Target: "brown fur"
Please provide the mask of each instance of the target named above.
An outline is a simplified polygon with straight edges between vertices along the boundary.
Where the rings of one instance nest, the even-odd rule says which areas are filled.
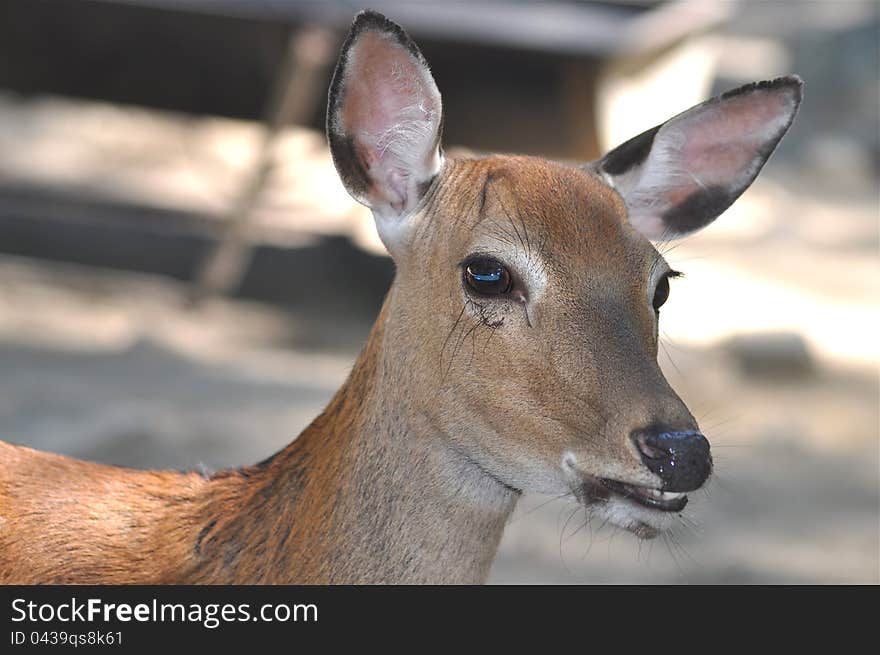
[[[532,158],[494,157],[450,162],[428,193],[409,255],[398,261],[399,272],[368,342],[347,381],[323,413],[291,445],[262,464],[205,477],[192,473],[138,471],[88,463],[7,444],[0,445],[0,583],[231,583],[478,582],[486,579],[505,522],[521,488],[541,487],[565,449],[589,454],[598,475],[605,459],[636,483],[646,475],[625,443],[628,430],[671,403],[674,411],[686,411],[662,380],[655,363],[656,337],[645,293],[645,278],[658,256],[648,242],[626,225],[621,199],[594,176],[579,170]],[[484,315],[463,300],[458,262],[482,236],[541,257],[553,279],[535,319],[541,327],[526,327],[515,306]],[[620,394],[648,399],[620,407]],[[619,366],[617,375],[605,375],[608,366]],[[609,393],[595,393],[603,383]],[[605,365],[596,360],[601,348]]]

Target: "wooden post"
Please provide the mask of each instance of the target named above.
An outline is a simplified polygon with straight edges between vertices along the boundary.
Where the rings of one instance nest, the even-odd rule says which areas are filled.
[[[331,61],[337,42],[336,36],[327,29],[315,26],[305,26],[292,32],[289,38],[287,50],[272,91],[263,123],[263,132],[256,161],[220,229],[218,241],[205,258],[195,276],[189,297],[189,305],[195,307],[205,299],[233,291],[240,283],[252,257],[252,246],[248,237],[250,220],[275,167],[277,146],[281,132],[288,124],[302,124],[310,118],[317,103],[324,100],[325,71]]]

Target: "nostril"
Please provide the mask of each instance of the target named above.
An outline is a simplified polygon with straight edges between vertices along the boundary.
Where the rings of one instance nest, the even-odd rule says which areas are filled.
[[[656,436],[643,432],[637,432],[634,436],[634,440],[641,457],[653,460],[658,460],[670,457],[670,451],[657,446],[656,443]]]
[[[712,465],[709,443],[702,434],[696,431],[679,431],[635,430],[631,436],[644,465],[662,480],[664,490],[673,491],[688,491],[700,487],[711,473]]]

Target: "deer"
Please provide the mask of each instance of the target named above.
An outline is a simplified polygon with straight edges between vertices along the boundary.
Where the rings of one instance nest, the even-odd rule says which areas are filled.
[[[376,11],[358,13],[345,39],[329,90],[326,130],[333,161],[346,191],[371,210],[378,234],[395,264],[395,276],[367,340],[346,381],[319,416],[290,445],[258,464],[210,473],[127,469],[83,461],[0,442],[0,582],[92,584],[469,584],[486,582],[507,521],[523,492],[569,497],[587,511],[646,540],[674,527],[691,494],[708,482],[713,466],[709,442],[658,366],[658,320],[676,273],[656,246],[706,227],[748,188],[791,126],[801,102],[803,81],[795,75],[745,85],[705,101],[618,146],[594,162],[568,162],[514,155],[449,156],[441,146],[443,111],[440,93],[421,50],[402,28]]]

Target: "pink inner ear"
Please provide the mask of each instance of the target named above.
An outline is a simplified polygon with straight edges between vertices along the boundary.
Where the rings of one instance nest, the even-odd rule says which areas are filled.
[[[418,200],[420,184],[435,175],[441,166],[438,145],[442,107],[439,93],[427,67],[420,55],[400,43],[394,34],[367,30],[359,35],[347,52],[342,83],[342,99],[333,129],[349,137],[359,160],[370,182],[362,201],[381,214],[398,215],[415,206]]]
[[[615,183],[628,205],[630,223],[649,238],[665,238],[685,233],[676,226],[668,224],[670,211],[691,201],[697,202],[692,211],[704,211],[702,226],[712,221],[723,208],[713,209],[711,203],[722,204],[727,197],[731,202],[749,185],[789,125],[798,102],[797,89],[786,88],[757,88],[704,103],[672,119],[661,127],[654,138],[650,153],[643,165],[616,178]],[[700,216],[695,216],[685,227],[689,232],[699,227]],[[699,203],[710,203],[698,209]]]
[[[365,32],[351,49],[346,73],[345,100],[341,115],[343,128],[348,132],[354,128],[374,134],[384,131],[393,123],[394,119],[404,107],[412,102],[416,95],[413,82],[413,73],[409,55],[405,50],[387,37],[376,32]]]
[[[412,176],[421,177],[422,170],[432,165],[441,108],[439,94],[427,68],[391,36],[371,31],[361,35],[350,51],[345,80],[345,100],[341,109],[339,127],[354,138],[363,164],[380,185],[390,183],[389,176],[405,181]],[[393,196],[398,196],[401,190],[392,188],[379,191],[390,191]]]
[[[727,99],[691,117],[683,117],[682,125],[675,125],[676,129],[685,135],[685,141],[680,154],[681,160],[679,164],[682,170],[690,172],[703,185],[733,186],[752,174],[763,148],[783,130],[791,110],[792,99],[788,93],[756,91],[741,96]]]

